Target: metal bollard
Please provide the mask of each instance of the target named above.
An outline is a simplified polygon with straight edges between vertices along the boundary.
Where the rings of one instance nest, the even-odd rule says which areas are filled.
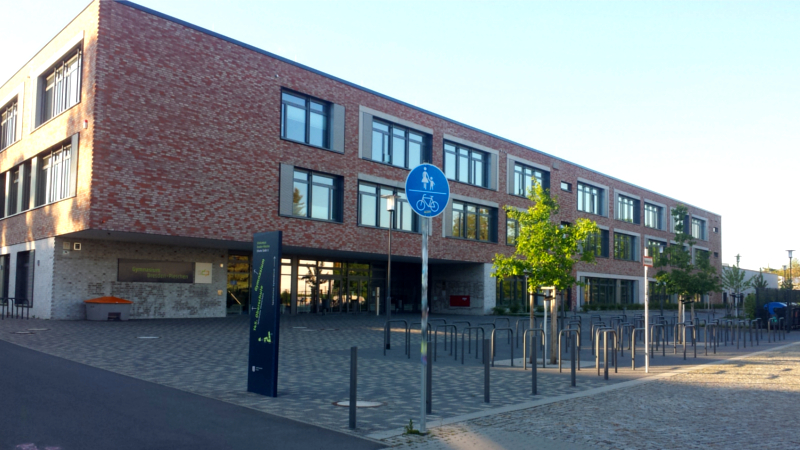
[[[571,344],[571,386],[576,388],[576,343],[579,338],[580,334],[578,333],[575,339],[572,340]]]
[[[536,360],[537,358],[536,339],[537,339],[535,334],[532,334],[531,360],[532,374],[532,395],[537,395],[537,364]],[[523,366],[525,358],[524,351],[523,351]],[[544,357],[543,360],[544,363]]]
[[[491,341],[488,339],[484,339],[484,402],[486,403],[490,403],[490,371],[491,349]]]
[[[349,413],[349,429],[355,429],[356,427],[357,383],[357,347],[351,347],[351,356],[350,379],[350,390]]]
[[[427,348],[427,356],[428,362],[426,370],[426,377],[427,381],[426,386],[426,414],[432,414],[432,368],[433,362],[431,358],[432,349],[429,341]]]

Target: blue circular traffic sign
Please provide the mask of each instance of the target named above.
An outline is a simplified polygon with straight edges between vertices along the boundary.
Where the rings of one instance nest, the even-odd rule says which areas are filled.
[[[450,195],[449,183],[444,174],[438,167],[430,164],[421,164],[413,169],[407,177],[405,185],[406,196],[411,207],[417,214],[426,217],[435,217],[442,213],[447,205]]]

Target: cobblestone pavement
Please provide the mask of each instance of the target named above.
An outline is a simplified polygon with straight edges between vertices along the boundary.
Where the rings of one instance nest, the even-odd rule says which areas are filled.
[[[398,449],[445,450],[538,448],[546,450],[569,449],[666,449],[670,448],[705,449],[777,449],[800,448],[800,434],[796,425],[800,412],[800,345],[794,344],[785,347],[717,365],[711,365],[636,385],[541,406],[435,428],[426,437],[400,436],[385,441]]]
[[[365,315],[287,316],[282,317],[278,398],[270,398],[246,392],[248,338],[246,317],[236,316],[218,319],[146,320],[123,322],[55,321],[17,319],[0,321],[0,339],[50,354],[133,377],[310,423],[347,431],[348,409],[332,403],[348,399],[350,346],[359,348],[358,399],[383,402],[379,408],[359,409],[357,434],[367,435],[401,429],[411,418],[416,422],[419,415],[420,333],[412,330],[411,359],[404,354],[402,332],[393,333],[392,349],[383,357],[383,318]],[[538,369],[538,396],[531,396],[531,371],[499,365],[491,370],[491,404],[483,403],[483,367],[473,353],[467,355],[464,366],[444,349],[440,335],[438,360],[434,363],[433,415],[428,417],[428,424],[446,423],[469,414],[490,414],[498,408],[509,407],[603,387],[643,377],[641,347],[637,356],[637,371],[630,370],[630,350],[620,357],[619,373],[611,372],[609,381],[598,377],[588,345],[584,343],[577,387],[570,387],[568,360],[563,374],[556,368]],[[684,362],[681,354],[664,358],[657,354],[650,369],[654,374],[685,365],[737,355],[733,346],[720,348],[718,356],[699,355]],[[510,359],[510,346],[506,338],[498,338],[497,361]],[[455,320],[470,320],[474,324],[494,321],[493,317],[445,317],[450,324]],[[418,321],[418,316],[400,316],[410,322]],[[776,346],[762,341],[760,349]],[[790,333],[790,340],[799,338],[798,333]],[[15,334],[33,329],[32,334]],[[522,350],[514,348],[516,358]]]

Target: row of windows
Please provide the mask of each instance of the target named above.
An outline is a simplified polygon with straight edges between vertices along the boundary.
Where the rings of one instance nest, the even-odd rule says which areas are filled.
[[[38,113],[35,117],[36,126],[40,125],[70,108],[80,102],[81,94],[81,71],[82,60],[80,47],[68,53],[66,57],[57,62],[53,67],[46,71],[35,81],[38,85],[37,91],[39,95],[37,99]],[[20,122],[19,100],[16,96],[4,105],[0,105],[0,151],[17,141]]]
[[[406,169],[412,169],[422,163],[430,161],[430,150],[431,136],[381,119],[371,117],[370,142],[363,156],[374,161]],[[281,135],[285,139],[330,149],[331,104],[297,93],[283,91],[282,96],[282,108]],[[443,146],[444,158],[444,173],[448,179],[480,187],[489,187],[491,175],[494,171],[491,155],[487,152],[446,141]],[[535,180],[545,188],[549,190],[549,172],[514,161],[513,176],[509,180],[510,194],[525,197],[531,189]],[[604,216],[605,189],[587,183],[577,182],[577,211]],[[616,207],[617,220],[640,225],[640,200],[619,194]],[[645,202],[644,209],[644,226],[664,230],[664,207]],[[705,239],[704,222],[693,218],[692,233],[696,238]],[[572,184],[562,181],[560,189],[572,193]],[[467,232],[467,228],[461,229],[454,228],[454,236]]]
[[[341,177],[295,168],[293,172],[292,215],[328,221],[342,222],[342,181]],[[402,189],[371,183],[359,182],[358,224],[364,226],[394,229],[411,232],[418,232],[419,228],[417,215],[413,213]],[[488,242],[497,242],[497,209],[490,207],[459,201],[453,201],[451,211],[450,236],[458,238]],[[613,257],[618,260],[637,261],[637,238],[632,235],[616,232],[613,237]],[[597,257],[608,258],[610,247],[608,230],[600,230],[582,242],[582,252],[592,252]],[[506,219],[506,245],[516,245],[520,230],[518,222],[512,219]],[[666,246],[665,242],[649,239],[646,244],[651,256],[660,253],[659,246]],[[395,215],[386,210],[388,196],[396,196]]]
[[[0,175],[0,217],[6,217],[67,198],[74,194],[76,184],[77,156],[71,141],[59,145],[19,165]]]
[[[604,206],[605,189],[585,183],[579,181],[577,191],[577,210],[598,215],[605,215]],[[616,205],[616,219],[622,221],[635,224],[641,224],[640,215],[640,200],[623,195],[618,193]],[[644,207],[644,226],[649,228],[665,230],[664,207],[645,202]],[[707,240],[705,220],[696,217],[692,217],[691,235],[697,239]],[[569,190],[570,186],[563,186],[567,183],[562,182],[562,189]],[[680,220],[675,223],[675,227],[683,222]]]

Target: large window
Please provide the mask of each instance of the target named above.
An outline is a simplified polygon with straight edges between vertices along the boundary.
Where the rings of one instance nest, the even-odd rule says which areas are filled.
[[[663,208],[659,206],[647,203],[646,202],[644,206],[645,216],[645,221],[644,225],[647,227],[657,229],[663,229]]]
[[[577,210],[599,215],[603,215],[602,205],[603,189],[579,182],[577,189]]]
[[[58,201],[70,197],[71,187],[74,182],[75,174],[72,173],[72,163],[73,153],[71,144],[67,144],[58,147],[39,156],[39,172],[37,175],[37,195],[36,204],[37,206]]]
[[[588,304],[632,304],[636,303],[636,282],[632,280],[622,280],[606,278],[582,277],[582,282],[585,283],[584,292],[584,302]]]
[[[640,222],[639,215],[639,200],[622,195],[618,195],[617,204],[617,219],[627,222],[637,224]]]
[[[328,135],[329,121],[329,104],[299,94],[282,92],[282,111],[281,134],[283,138],[329,149]]]
[[[488,153],[462,146],[446,142],[444,145],[444,171],[447,178],[452,180],[483,187],[488,187],[488,179],[489,157]]]
[[[461,238],[494,242],[496,241],[496,210],[493,208],[454,201],[452,204],[452,236]]]
[[[696,239],[706,240],[706,231],[705,220],[700,219],[698,218],[692,217],[691,222],[692,226],[691,231],[691,235]]]
[[[520,226],[518,221],[513,219],[507,219],[506,234],[506,244],[510,246],[515,246],[519,237]]]
[[[585,253],[592,252],[595,257],[603,257],[607,258],[609,255],[609,230],[599,230],[598,232],[590,235],[583,244],[583,252]]]
[[[647,239],[647,247],[649,256],[654,258],[654,261],[662,257],[663,253],[661,252],[666,249],[667,243],[665,242],[651,239]]]
[[[40,78],[42,83],[41,112],[38,122],[40,124],[54,117],[73,106],[80,101],[81,79],[81,50],[77,49],[60,61],[49,71],[43,74]]]
[[[371,159],[380,162],[408,169],[412,169],[422,163],[425,152],[425,137],[421,134],[390,123],[373,119],[372,126],[372,140]]]
[[[294,168],[293,185],[292,215],[330,221],[342,222],[341,205],[342,198],[341,181],[339,177]]]
[[[0,150],[4,149],[16,141],[18,123],[17,122],[17,102],[16,99],[4,107],[0,111]]]
[[[387,228],[391,227],[395,229],[412,232],[417,231],[417,219],[410,206],[403,191],[399,189],[366,183],[359,183],[359,225]],[[381,198],[388,195],[396,195],[394,223],[391,223],[391,213],[386,210],[387,198]]]
[[[620,260],[635,261],[635,237],[630,235],[618,233],[614,232],[614,258]]]
[[[541,170],[525,165],[518,163],[514,163],[514,195],[523,196],[527,196],[528,192],[533,186],[534,177],[541,186],[546,189],[549,189],[549,174]]]

